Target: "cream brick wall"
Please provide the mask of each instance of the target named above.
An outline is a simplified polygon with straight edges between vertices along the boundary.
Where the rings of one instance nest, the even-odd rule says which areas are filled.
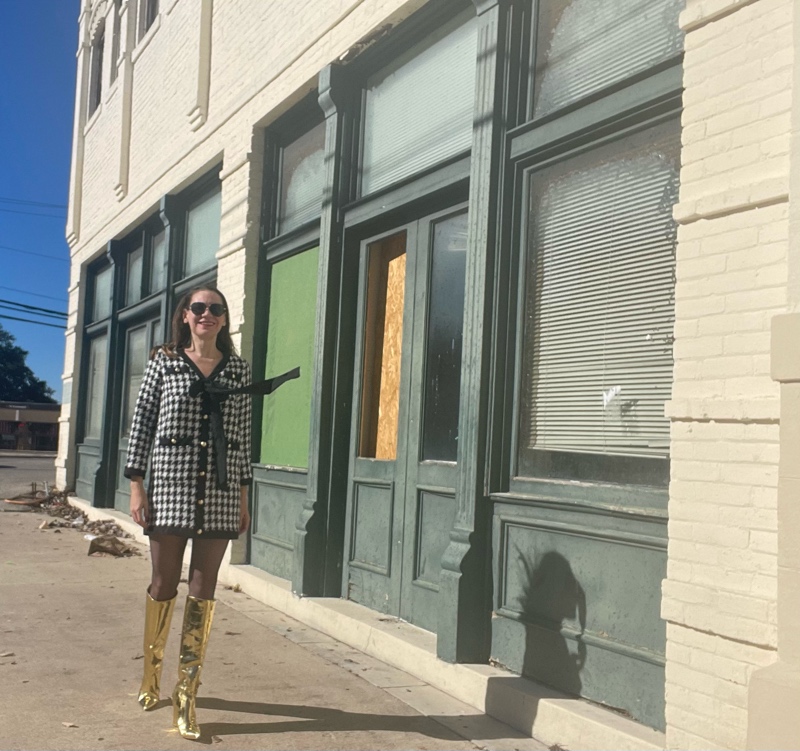
[[[779,454],[779,388],[770,376],[770,328],[772,316],[788,309],[789,186],[793,45],[792,0],[688,0],[681,19],[686,35],[681,192],[675,215],[679,223],[676,282],[675,383],[668,413],[672,420],[672,475],[670,488],[669,559],[661,612],[667,623],[667,743],[670,748],[744,748],[747,731],[748,682],[755,669],[774,661],[777,642],[777,494]]]

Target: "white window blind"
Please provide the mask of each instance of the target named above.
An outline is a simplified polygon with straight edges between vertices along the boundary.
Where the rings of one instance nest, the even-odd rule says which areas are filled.
[[[279,227],[281,233],[291,230],[320,215],[322,206],[324,174],[325,123],[324,121],[283,149]]]
[[[363,153],[362,158],[362,194],[369,194],[469,149],[472,140],[477,41],[477,21],[472,10],[456,18],[369,79],[366,87]]]
[[[151,241],[151,266],[150,293],[162,290],[166,286],[167,266],[167,254],[166,231],[162,229],[158,234],[153,237]]]
[[[87,375],[88,383],[84,437],[94,439],[100,438],[102,430],[103,412],[105,390],[107,355],[107,335],[102,335],[91,340]]]
[[[96,274],[94,285],[92,315],[92,321],[97,321],[105,318],[109,316],[111,312],[111,297],[112,271],[111,266]]]
[[[126,286],[126,296],[125,301],[128,306],[141,300],[141,293],[144,253],[142,246],[132,250],[128,256],[128,262]]]
[[[531,225],[526,301],[523,451],[531,449],[638,457],[667,457],[669,447],[669,422],[664,416],[664,404],[671,392],[673,360],[675,225],[671,214],[678,188],[680,133],[677,121],[571,159],[531,175]]]
[[[221,212],[221,190],[218,186],[214,191],[202,198],[189,208],[187,215],[187,230],[185,272],[187,276],[216,265],[216,253],[219,248]]]
[[[540,4],[535,79],[535,98],[534,117],[541,117],[599,90],[645,70],[679,53],[683,47],[683,36],[677,21],[685,0],[549,0]]]

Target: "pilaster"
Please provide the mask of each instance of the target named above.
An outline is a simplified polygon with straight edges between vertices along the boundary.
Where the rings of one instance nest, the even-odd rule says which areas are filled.
[[[510,90],[519,67],[512,54],[514,34],[523,26],[519,19],[512,20],[521,9],[511,0],[474,0],[479,20],[476,83],[476,97],[470,180],[470,201],[465,296],[465,311],[460,402],[457,501],[456,518],[442,562],[437,650],[440,658],[452,662],[485,662],[489,656],[491,606],[488,545],[491,517],[486,488],[488,455],[493,311],[495,303],[493,291],[499,245],[498,204],[501,191],[504,134],[507,124],[513,120],[516,101]]]
[[[311,425],[306,499],[295,530],[294,560],[292,588],[296,594],[318,596],[339,596],[341,592],[341,564],[343,552],[344,528],[343,494],[333,492],[337,472],[347,471],[347,440],[334,440],[337,426],[349,421],[349,411],[336,406],[343,401],[337,397],[340,381],[337,370],[344,366],[337,355],[343,255],[343,228],[340,206],[352,196],[350,175],[352,131],[356,100],[343,69],[337,65],[328,65],[319,75],[319,103],[326,117],[325,168],[320,234],[314,368],[312,377]],[[332,507],[341,494],[341,507]]]

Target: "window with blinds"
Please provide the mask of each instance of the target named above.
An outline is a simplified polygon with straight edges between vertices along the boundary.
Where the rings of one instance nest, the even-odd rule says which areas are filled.
[[[643,71],[678,54],[683,48],[683,35],[677,23],[685,0],[549,0],[539,4],[534,93],[534,118],[542,117],[604,88]]]
[[[663,407],[671,392],[676,227],[671,213],[678,193],[680,126],[677,120],[561,162],[530,175],[530,230],[528,243],[519,455],[519,473],[525,476],[655,484],[666,484],[668,477],[669,426]]]
[[[323,121],[301,137],[283,148],[282,159],[279,222],[279,232],[284,233],[320,216],[322,207],[324,172],[324,152],[326,127]]]
[[[477,45],[477,22],[473,10],[458,16],[382,70],[368,79],[365,91],[361,189],[363,195],[368,195],[471,148]]]

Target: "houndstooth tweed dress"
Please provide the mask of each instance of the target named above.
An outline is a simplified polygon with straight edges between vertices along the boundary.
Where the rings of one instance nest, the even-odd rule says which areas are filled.
[[[236,355],[225,356],[207,379],[187,355],[179,349],[177,357],[170,357],[160,350],[149,362],[139,391],[133,418],[124,473],[127,478],[145,477],[149,460],[151,473],[148,491],[150,516],[146,534],[167,534],[190,537],[235,539],[239,536],[241,485],[251,484],[251,396],[247,394],[230,395],[223,399],[216,399],[203,389],[207,383],[226,390],[251,384],[251,370],[248,363]]]

